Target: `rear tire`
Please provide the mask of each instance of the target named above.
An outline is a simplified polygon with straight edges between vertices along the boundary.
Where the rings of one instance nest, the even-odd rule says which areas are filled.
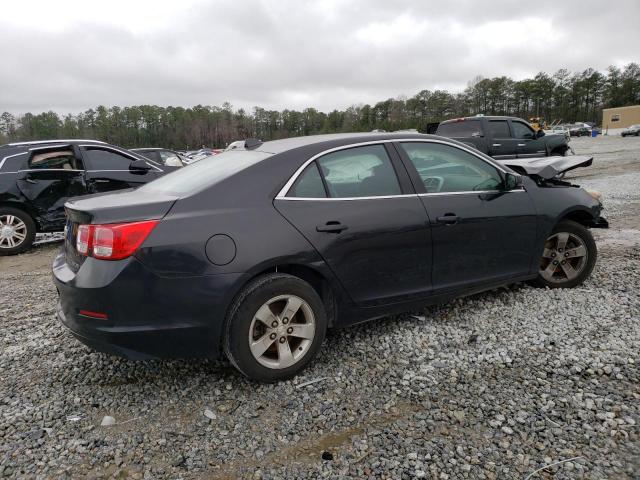
[[[15,255],[23,252],[30,248],[35,240],[36,230],[36,226],[34,221],[31,216],[22,210],[16,208],[0,206],[0,256]]]
[[[542,257],[540,261],[538,276],[532,283],[536,286],[554,288],[571,288],[581,285],[590,275],[595,265],[597,258],[597,248],[591,232],[581,224],[568,220],[563,220],[557,224],[545,242]]]
[[[292,378],[306,367],[318,352],[326,334],[327,322],[325,310],[321,298],[308,283],[292,275],[275,273],[259,277],[248,284],[235,299],[227,315],[223,348],[229,360],[242,374],[251,379],[269,383]]]

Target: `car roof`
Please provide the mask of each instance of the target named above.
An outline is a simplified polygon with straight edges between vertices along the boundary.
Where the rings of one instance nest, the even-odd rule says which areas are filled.
[[[329,134],[294,137],[285,139],[266,141],[252,150],[266,153],[277,154],[291,150],[316,144],[322,144],[333,143],[337,146],[345,145],[353,143],[388,140],[414,139],[440,138],[435,136],[417,133],[403,132],[391,132],[387,133],[373,132],[358,132],[354,133],[349,133]]]
[[[106,142],[96,140],[86,139],[53,139],[49,140],[39,140],[31,141],[15,142],[3,145],[0,147],[10,147],[25,146],[34,145],[53,144],[64,143],[68,144],[83,143],[87,143],[106,144]]]
[[[128,150],[135,151],[148,151],[171,150],[169,149],[168,149],[160,147],[143,147],[139,148],[132,148]]]
[[[494,116],[485,115],[481,116],[476,116],[462,117],[445,120],[441,124],[445,123],[449,123],[458,122],[461,120],[479,120],[483,119],[498,120],[525,120],[519,117],[509,116]]]

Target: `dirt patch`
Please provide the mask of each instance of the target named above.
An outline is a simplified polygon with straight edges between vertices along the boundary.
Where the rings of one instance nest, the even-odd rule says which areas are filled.
[[[0,272],[5,274],[28,273],[37,273],[49,271],[55,256],[61,247],[60,243],[35,246],[28,251],[22,254],[11,256],[0,256]]]

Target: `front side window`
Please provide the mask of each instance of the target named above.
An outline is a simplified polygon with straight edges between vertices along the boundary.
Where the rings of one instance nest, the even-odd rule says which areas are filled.
[[[76,158],[74,154],[71,150],[64,150],[62,151],[58,151],[41,153],[37,153],[33,155],[29,162],[29,169],[53,169],[76,170],[82,169],[81,163]]]
[[[488,123],[488,128],[493,138],[511,138],[511,135],[508,123],[506,120],[490,120]]]
[[[326,194],[322,179],[318,170],[316,163],[312,162],[305,169],[296,180],[287,194],[288,197],[309,198],[325,198]]]
[[[399,183],[391,162],[383,145],[371,145],[342,150],[325,155],[317,161],[320,170],[325,180],[330,198],[370,197],[381,196],[400,195],[401,191]]]
[[[515,139],[516,138],[528,139],[532,139],[535,137],[534,132],[529,126],[521,122],[513,121],[512,124]]]
[[[495,167],[474,155],[456,147],[437,143],[413,142],[400,143],[402,149],[403,149],[416,169],[428,193],[467,192],[500,190],[502,186],[502,179],[498,171]]]
[[[96,148],[87,148],[85,151],[85,155],[89,161],[89,165],[92,170],[128,170],[131,163],[132,159],[118,153],[108,150]]]

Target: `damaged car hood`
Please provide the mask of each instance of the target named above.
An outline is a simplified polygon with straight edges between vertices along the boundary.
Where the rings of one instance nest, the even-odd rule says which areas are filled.
[[[529,176],[537,176],[546,179],[551,179],[570,170],[581,167],[589,167],[592,163],[594,157],[573,155],[564,157],[559,156],[528,158],[497,160],[500,163],[507,166],[520,173],[524,173]]]

